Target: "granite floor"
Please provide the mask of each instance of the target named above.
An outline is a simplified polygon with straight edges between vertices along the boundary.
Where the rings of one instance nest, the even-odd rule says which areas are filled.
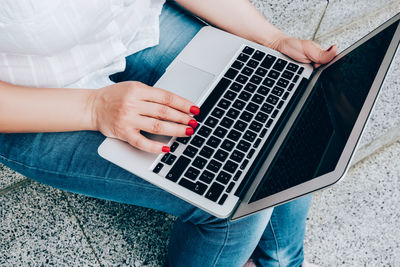
[[[166,214],[143,208],[100,200],[60,191],[31,181],[0,164],[0,266],[162,266],[165,261],[166,245],[175,217]],[[400,77],[400,57],[398,53],[389,72],[354,159],[352,167],[341,183],[315,194],[307,225],[308,230],[305,242],[306,257],[323,266],[400,266],[400,179]],[[251,0],[270,21],[286,32],[301,38],[316,39],[324,48],[335,42],[342,50],[387,19],[400,11],[400,0],[332,0],[328,1],[322,0]]]

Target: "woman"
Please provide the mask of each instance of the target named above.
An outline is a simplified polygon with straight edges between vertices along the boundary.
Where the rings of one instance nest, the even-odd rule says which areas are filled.
[[[173,136],[186,136],[191,135],[192,115],[199,110],[193,103],[169,92],[152,86],[169,64],[204,24],[183,10],[180,6],[217,27],[277,50],[301,62],[313,63],[317,66],[328,62],[336,55],[337,47],[324,50],[311,41],[300,40],[286,35],[274,27],[246,0],[211,0],[193,1],[185,0],[169,1],[165,4],[163,0],[107,1],[5,0],[0,7],[0,133],[0,162],[30,178],[61,189],[86,195],[160,210],[178,216],[170,241],[168,259],[170,266],[240,266],[244,264],[264,266],[299,266],[303,264],[303,242],[306,217],[310,202],[309,196],[234,222],[216,218],[104,160],[97,155],[97,149],[106,136],[121,139],[142,150],[153,153],[161,153],[169,150],[164,144],[144,138],[140,131]]]

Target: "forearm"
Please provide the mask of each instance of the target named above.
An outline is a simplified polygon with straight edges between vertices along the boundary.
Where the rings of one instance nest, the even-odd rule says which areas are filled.
[[[48,88],[33,88],[16,86],[0,81],[0,132],[5,133],[40,132],[54,132],[84,130],[93,130],[90,106],[90,102],[93,91],[91,90],[70,89]]]
[[[285,34],[268,22],[258,10],[247,0],[203,0],[199,1],[187,0],[176,0],[176,2],[194,14],[212,24],[222,29],[242,37],[272,48],[275,48],[278,40],[287,37]]]

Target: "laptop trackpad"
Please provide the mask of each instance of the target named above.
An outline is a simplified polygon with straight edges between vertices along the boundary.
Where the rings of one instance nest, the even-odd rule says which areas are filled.
[[[212,74],[185,63],[180,60],[169,69],[167,71],[156,84],[157,87],[165,89],[183,97],[195,103],[204,92],[207,88],[209,84],[213,81],[215,76]]]

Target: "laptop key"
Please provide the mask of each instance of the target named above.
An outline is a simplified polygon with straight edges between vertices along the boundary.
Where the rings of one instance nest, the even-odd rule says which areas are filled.
[[[235,81],[240,82],[238,83],[245,84],[247,82],[248,78],[247,76],[240,74],[239,74],[236,79]]]
[[[297,73],[300,75],[301,75],[304,70],[304,67],[300,67],[300,68]]]
[[[241,53],[238,57],[237,59],[243,62],[245,62],[249,59],[249,55],[247,55],[243,53]]]
[[[275,118],[277,115],[279,111],[278,110],[274,110],[274,111],[271,116],[271,118]]]
[[[193,158],[197,152],[199,150],[193,146],[189,145],[184,151],[183,154],[189,157]]]
[[[218,160],[222,162],[224,162],[227,158],[229,154],[227,154],[229,153],[221,149],[218,149],[213,158]]]
[[[275,80],[279,77],[280,73],[274,70],[270,70],[268,74],[268,78],[269,77]]]
[[[243,152],[247,153],[247,152],[251,146],[252,145],[248,142],[243,140],[241,140],[238,144],[236,148],[242,151]]]
[[[262,124],[261,124],[258,122],[254,121],[250,124],[249,129],[250,129],[256,132],[259,132],[262,128]]]
[[[195,136],[190,143],[192,145],[199,148],[203,145],[206,140],[207,139],[203,139],[205,138],[199,136]]]
[[[272,65],[274,62],[276,58],[277,57],[268,54],[267,55],[264,59],[261,64],[261,66],[267,69],[269,69]]]
[[[274,63],[273,69],[280,71],[282,71],[285,67],[287,63],[288,62],[282,59],[278,59],[275,64]]]
[[[282,77],[288,80],[291,80],[293,78],[294,74],[293,72],[286,70],[282,73]]]
[[[254,70],[246,66],[246,68],[245,66],[241,72],[243,74],[247,76],[251,76],[254,71]]]
[[[186,177],[194,181],[200,173],[200,171],[192,167],[189,167],[185,174],[183,175]]]
[[[261,76],[264,77],[267,73],[268,72],[267,69],[260,67],[256,70],[256,74]]]
[[[197,156],[194,160],[193,162],[193,166],[201,170],[202,169],[204,168],[207,162],[207,160],[201,157]]]
[[[215,174],[210,172],[206,170],[205,169],[199,178],[199,180],[200,180],[208,184],[211,183],[211,180],[212,182],[215,176]]]
[[[221,148],[227,150],[227,151],[231,151],[234,148],[235,144],[235,143],[231,141],[226,139],[227,140],[224,140],[221,146]]]
[[[249,91],[247,92],[253,93],[257,88],[257,86],[251,83],[249,83],[245,86],[244,90]]]
[[[224,118],[223,118],[220,124],[222,126],[228,129],[231,127],[234,122],[232,119],[226,117]]]
[[[244,63],[237,60],[232,64],[233,69],[234,68],[240,70],[244,65]]]
[[[239,71],[233,68],[229,68],[227,72],[226,72],[224,76],[227,78],[232,79],[234,79],[239,72]]]
[[[221,171],[218,175],[216,179],[216,181],[217,181],[225,185],[229,182],[232,177],[233,176],[228,173],[223,171]]]
[[[204,124],[212,128],[213,128],[218,124],[218,120],[217,119],[210,116],[211,117],[208,117]]]
[[[279,98],[273,95],[269,95],[267,98],[266,102],[270,103],[270,104],[274,105],[278,102]]]
[[[237,181],[240,177],[242,175],[242,171],[238,170],[235,174],[233,178],[233,181]]]
[[[287,90],[290,91],[293,89],[295,84],[291,83],[288,88]]]
[[[223,194],[219,201],[218,202],[219,205],[223,205],[226,200],[228,196],[227,194]]]
[[[247,159],[245,160],[243,160],[245,161],[241,164],[240,169],[243,170],[245,169],[249,162],[249,160]]]
[[[207,185],[200,182],[195,182],[197,183],[191,182],[191,181],[184,178],[182,178],[179,182],[178,184],[200,195],[203,195],[205,191],[206,191],[208,187]]]
[[[286,69],[291,71],[296,72],[298,68],[298,65],[291,63],[289,63]]]
[[[250,99],[251,95],[250,93],[246,91],[242,91],[239,96],[238,98],[244,100],[244,101],[248,101]]]
[[[275,86],[271,92],[273,94],[277,96],[281,96],[283,94],[284,90],[285,89],[280,88],[276,86]]]
[[[234,141],[238,141],[241,135],[241,133],[234,129],[232,129],[229,133],[227,137],[232,140]]]
[[[263,84],[264,85],[268,87],[272,87],[273,86],[275,82],[274,80],[267,77],[267,78],[264,79]]]
[[[230,106],[230,102],[229,101],[225,99],[221,99],[218,104],[218,108],[219,107],[225,110],[226,109]]]
[[[201,150],[199,154],[204,157],[207,158],[211,158],[212,154],[213,156],[214,151],[213,149],[207,146],[204,146]]]
[[[164,155],[161,160],[161,162],[166,163],[168,165],[172,165],[177,157],[175,155],[168,153],[164,154]]]
[[[240,131],[244,131],[246,129],[247,125],[248,124],[240,120],[239,120],[237,121],[236,122],[234,126],[234,129],[236,129]]]
[[[278,103],[277,108],[280,109],[281,109],[284,103],[284,101],[282,100]]]
[[[295,75],[294,79],[293,77],[293,82],[296,83],[298,81],[299,77],[299,75]]]
[[[221,163],[215,160],[211,160],[207,166],[207,169],[213,172],[217,173],[220,169],[222,165]]]
[[[231,107],[228,111],[226,116],[231,118],[233,119],[235,119],[239,116],[240,112],[239,110],[232,108]]]
[[[217,148],[221,141],[222,140],[214,136],[211,136],[208,140],[206,144],[211,147],[213,148]]]
[[[282,78],[278,80],[277,85],[281,86],[279,87],[287,88],[287,87],[289,83],[289,81],[285,79]]]
[[[248,112],[249,111],[245,111],[241,114],[240,119],[246,122],[250,122],[252,120],[253,116],[254,115]]]
[[[230,158],[232,160],[238,163],[240,163],[243,159],[245,156],[245,154],[237,150],[234,150],[231,155]]]
[[[251,102],[246,106],[246,110],[252,113],[254,113],[258,110],[259,106],[256,104],[252,102]]]
[[[271,118],[270,121],[269,119],[266,125],[267,129],[268,128],[272,125],[273,121]]]
[[[226,171],[230,173],[234,173],[238,167],[238,166],[239,165],[234,162],[230,160],[228,160],[225,164],[223,168]]]
[[[243,87],[244,86],[238,83],[235,82],[228,88],[236,92],[239,92]]]
[[[285,92],[283,96],[282,97],[283,100],[286,100],[288,98],[289,94],[288,92]]]
[[[262,123],[265,123],[267,120],[268,119],[268,115],[263,112],[261,112],[261,111],[257,113],[255,119],[256,120]]]
[[[254,144],[253,145],[254,148],[257,148],[260,144],[262,140],[260,139],[262,138],[258,138]],[[249,155],[250,155],[249,158],[251,157],[254,152],[253,150],[254,150],[253,148],[251,151],[250,149]],[[250,154],[251,153],[251,156]]]
[[[270,114],[272,112],[273,108],[273,106],[268,104],[269,103],[264,103],[261,108],[260,110],[268,114]]]
[[[175,182],[181,177],[183,172],[189,164],[190,163],[190,159],[184,156],[180,156],[176,162],[170,170],[166,176],[166,178],[174,182]]]
[[[213,134],[216,136],[220,138],[224,138],[228,130],[225,129],[219,126],[215,129],[215,130]]]
[[[210,188],[205,195],[206,198],[212,201],[216,202],[221,194],[224,190],[225,187],[222,185],[216,182],[214,182],[211,186]]]
[[[262,94],[260,95],[266,96],[269,92],[270,91],[267,87],[263,86],[260,86],[258,90],[257,89],[257,93]]]
[[[212,115],[217,118],[219,119],[224,115],[225,111],[217,107],[216,107],[211,114]]]
[[[265,55],[265,53],[261,51],[257,50],[256,50],[252,57],[254,59],[258,61],[261,61],[262,59]]]
[[[260,104],[264,101],[265,97],[261,95],[257,94],[253,94],[255,95],[253,96],[251,101],[256,102],[254,103]]]
[[[174,153],[176,149],[177,149],[179,145],[179,143],[175,142],[170,146],[170,150],[171,154],[173,151]]]
[[[179,137],[175,140],[178,142],[182,143],[183,144],[187,144],[189,142],[190,138],[191,137]]]
[[[164,165],[162,163],[158,163],[153,170],[154,173],[158,174],[160,172]]]
[[[239,110],[241,110],[245,107],[246,103],[243,101],[238,99],[234,102],[233,107]]]
[[[229,99],[227,100],[231,100],[235,99],[235,98],[237,95],[238,94],[230,90],[229,90],[224,94],[224,98]]]
[[[263,138],[265,135],[267,131],[267,128],[264,128],[261,132],[259,136],[261,137],[259,138]]]
[[[202,126],[198,131],[198,135],[200,135],[204,137],[208,137],[212,131],[212,129],[206,126]]]
[[[248,46],[246,46],[243,50],[242,52],[248,55],[254,54],[253,53],[255,49],[252,48]]]
[[[253,148],[248,152],[249,153],[245,156],[250,159],[254,154],[255,153],[255,149]],[[257,141],[260,140],[262,139],[257,139]]]
[[[247,63],[246,65],[250,67],[251,68],[255,69],[258,65],[259,64],[256,60],[250,59]]]
[[[257,136],[257,134],[249,130],[247,130],[244,135],[243,138],[244,139],[252,143],[253,141],[254,143],[254,141]]]
[[[226,192],[229,193],[231,192],[235,184],[234,182],[231,182],[227,188],[226,187]]]
[[[254,75],[250,80],[250,82],[255,83],[253,84],[259,85],[261,83],[262,79],[263,78],[257,75]]]

